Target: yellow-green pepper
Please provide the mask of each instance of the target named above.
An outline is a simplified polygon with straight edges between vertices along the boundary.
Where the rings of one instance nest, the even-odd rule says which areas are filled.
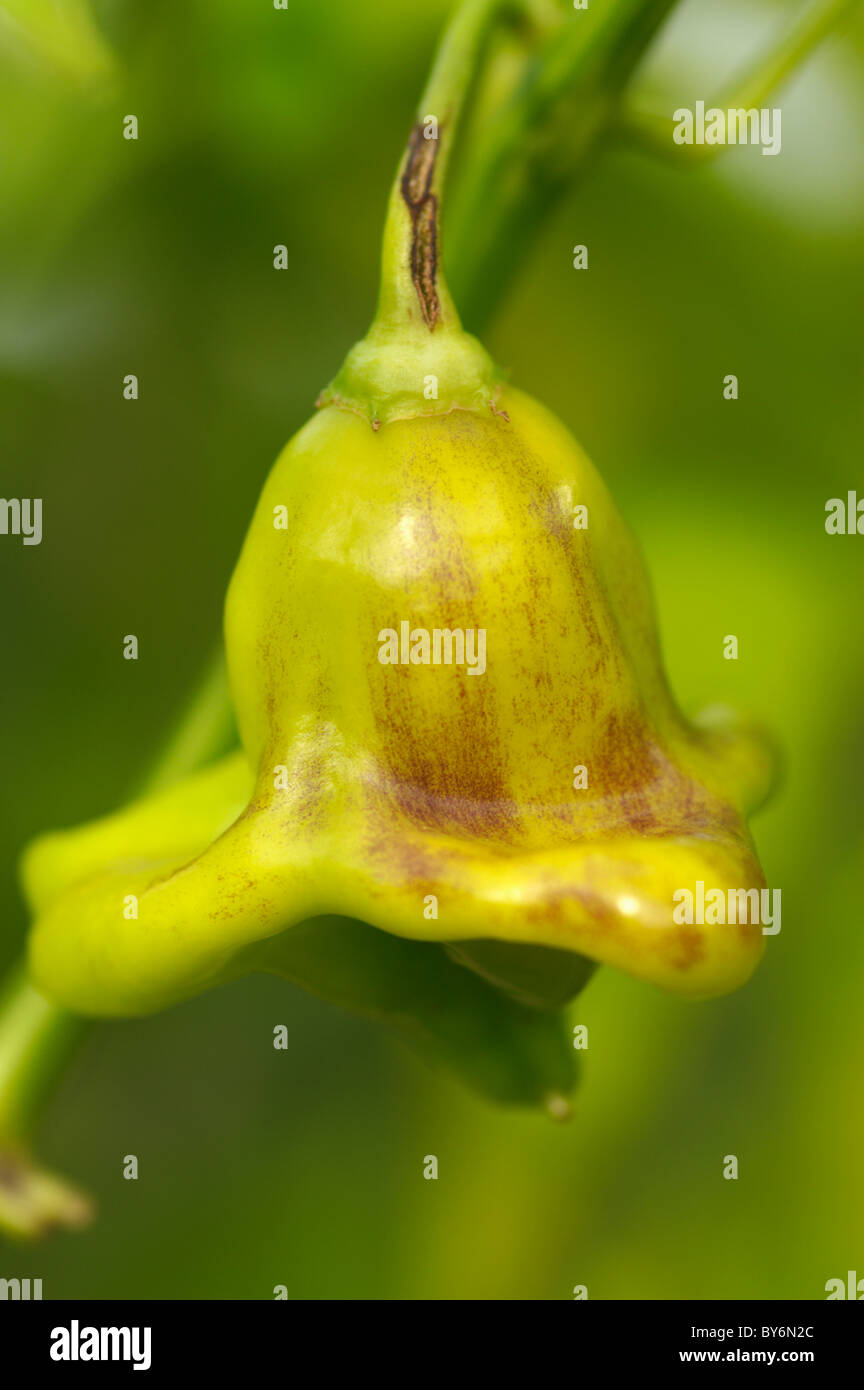
[[[37,841],[25,858],[25,884],[37,915],[30,942],[31,971],[40,990],[72,1010],[91,1015],[144,1015],[251,970],[273,970],[340,1004],[383,1020],[421,1051],[442,1058],[489,1095],[562,1109],[574,1068],[560,1006],[581,988],[596,963],[610,964],[684,996],[730,991],[749,977],[764,947],[759,925],[681,925],[672,920],[673,893],[702,881],[706,890],[761,887],[763,880],[743,818],[767,793],[771,763],[758,736],[727,721],[699,728],[683,720],[666,686],[645,573],[636,546],[598,473],[565,428],[535,400],[504,384],[483,347],[462,330],[441,274],[438,211],[444,149],[417,124],[397,178],[385,236],[382,293],[375,324],[320,399],[318,412],[285,447],[264,488],[230,586],[225,617],[226,649],[242,749],[205,771],[92,826]],[[444,103],[442,131],[456,119]]]

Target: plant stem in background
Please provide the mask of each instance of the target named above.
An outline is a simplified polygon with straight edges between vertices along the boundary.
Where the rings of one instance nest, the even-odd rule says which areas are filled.
[[[35,54],[40,61],[72,79],[84,83],[104,82],[114,72],[114,60],[110,49],[92,15],[88,0],[55,0],[51,3],[36,3],[32,0],[2,0],[0,18],[4,38],[26,55]]]
[[[543,39],[538,52],[526,55],[521,76],[499,109],[488,112],[463,169],[459,192],[447,221],[448,264],[455,293],[469,328],[475,332],[496,305],[558,195],[577,179],[613,122],[629,79],[677,0],[620,0],[613,5],[569,13],[555,31]]]
[[[86,1023],[45,1000],[28,982],[24,968],[19,968],[10,978],[0,1001],[0,1231],[19,1236],[33,1236],[56,1224],[74,1227],[85,1223],[89,1215],[88,1201],[71,1187],[32,1165],[25,1156],[26,1140],[43,1101],[56,1083],[57,1075],[65,1067],[87,1027]]]
[[[93,1025],[46,1000],[28,981],[25,966],[19,965],[9,976],[0,1001],[0,1231],[19,1236],[36,1236],[52,1225],[79,1226],[87,1220],[90,1208],[85,1198],[67,1184],[31,1164],[25,1152],[28,1140],[57,1079]],[[151,793],[167,786],[219,756],[237,739],[224,659],[221,650],[209,666],[193,701],[141,788],[139,794]]]
[[[861,0],[817,0],[787,33],[781,34],[774,46],[760,56],[728,89],[706,102],[706,106],[716,106],[724,110],[760,107],[778,86],[793,72],[836,25]],[[725,147],[707,144],[678,145],[672,140],[673,120],[671,116],[625,107],[621,111],[618,126],[619,134],[626,140],[664,158],[678,162],[711,159]]]
[[[447,226],[447,249],[451,283],[468,328],[480,332],[559,196],[572,188],[597,151],[613,137],[685,165],[717,156],[724,145],[676,145],[672,138],[673,118],[627,105],[631,78],[677,0],[621,0],[616,4],[580,13],[546,36],[538,52],[525,58],[523,74],[499,110],[489,112],[465,163],[458,197],[452,204]],[[860,0],[818,0],[712,104],[722,108],[759,107]]]

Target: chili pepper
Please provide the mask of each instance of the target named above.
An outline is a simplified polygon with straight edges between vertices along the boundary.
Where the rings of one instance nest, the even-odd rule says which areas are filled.
[[[363,1012],[410,1016],[420,1033],[434,1015],[439,1051],[455,1036],[439,1011],[448,994],[467,1006],[466,963],[520,1001],[539,1002],[561,978],[561,953],[617,966],[682,994],[717,994],[746,980],[763,949],[759,926],[677,926],[671,919],[674,892],[698,881],[724,889],[763,883],[741,815],[764,794],[769,765],[754,737],[687,726],[671,700],[663,675],[646,580],[633,542],[594,469],[557,420],[520,392],[491,386],[490,406],[387,422],[376,432],[358,411],[328,403],[288,446],[265,487],[230,588],[226,618],[227,648],[244,751],[94,827],[37,842],[26,860],[31,899],[38,912],[31,943],[32,970],[38,986],[68,1007],[92,1015],[153,1011],[252,968],[275,969]],[[467,664],[382,663],[380,633],[405,621],[416,631],[486,631],[486,669],[473,677]],[[480,983],[462,1022],[489,1009],[521,1025],[532,1013]],[[403,942],[456,944],[454,963],[439,952],[405,951]],[[509,943],[510,958],[491,966],[479,942]],[[349,918],[403,939],[388,946]],[[587,507],[588,529],[573,529],[573,505]],[[542,1078],[529,1091],[533,1099],[561,1089]],[[573,789],[573,765],[587,769],[587,786]],[[534,968],[533,997],[518,977]],[[477,1056],[499,1027],[495,1013]]]
[[[759,925],[676,924],[672,915],[675,892],[701,882],[706,890],[761,887],[763,879],[743,817],[768,793],[771,761],[757,733],[729,722],[698,727],[683,720],[666,686],[647,579],[634,541],[597,472],[563,425],[537,402],[506,384],[481,345],[462,330],[441,270],[438,218],[445,138],[429,140],[418,123],[398,173],[385,234],[381,301],[374,324],[320,400],[318,412],[287,445],[265,485],[228,591],[226,647],[242,752],[89,828],[37,841],[25,860],[25,881],[37,915],[29,946],[33,978],[46,995],[83,1014],[130,1015],[152,1012],[252,970],[273,970],[355,1011],[379,1018],[493,1097],[562,1107],[574,1070],[560,1006],[583,986],[595,963],[612,965],[685,996],[717,995],[746,981],[763,951]],[[445,81],[438,108],[448,141],[456,113]]]

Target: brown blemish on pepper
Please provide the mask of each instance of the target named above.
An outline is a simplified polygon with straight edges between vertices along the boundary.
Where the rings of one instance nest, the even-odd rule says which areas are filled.
[[[410,256],[411,274],[424,320],[431,332],[440,317],[440,303],[437,292],[438,246],[438,198],[431,190],[438,150],[438,140],[426,139],[422,123],[417,123],[412,130],[400,184],[401,192],[412,222],[412,236]]]
[[[414,683],[422,682],[425,670],[415,667],[387,667],[387,675],[373,695],[373,703],[380,712],[378,727],[383,737],[381,794],[391,797],[413,824],[461,834],[507,839],[519,810],[508,796],[504,763],[498,733],[480,688],[468,687],[465,671],[443,668],[432,673],[432,679],[450,682],[450,701],[424,710],[412,699]]]
[[[376,669],[370,692],[379,737],[380,795],[394,803],[413,825],[509,841],[520,813],[510,794],[506,754],[489,686],[469,675],[465,666],[443,666],[439,669],[399,664]],[[406,494],[406,511],[413,517],[415,536],[422,537],[424,589],[427,597],[424,627],[453,630],[475,627],[471,612],[478,581],[461,537],[452,529],[452,498],[436,503],[433,489],[415,487]],[[430,451],[429,467],[435,467],[435,450]],[[474,438],[474,430],[453,428]]]
[[[376,897],[389,897],[395,884],[405,891],[413,891],[421,901],[428,893],[440,894],[442,880],[446,880],[447,862],[444,856],[426,848],[422,843],[401,833],[399,827],[385,814],[377,814],[364,843],[366,862],[378,866],[383,872],[382,878],[370,880],[370,889]]]

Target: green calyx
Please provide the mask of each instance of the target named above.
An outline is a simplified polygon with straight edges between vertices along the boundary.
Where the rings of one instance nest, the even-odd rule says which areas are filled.
[[[419,122],[414,127],[391,193],[382,251],[381,289],[376,317],[367,335],[351,349],[339,373],[317,400],[319,408],[332,405],[359,415],[376,428],[391,421],[446,414],[453,410],[496,411],[502,375],[479,341],[464,331],[446,285],[440,255],[439,190],[448,132]]]
[[[368,334],[350,350],[340,371],[315,402],[321,408],[331,405],[353,412],[368,420],[374,429],[392,421],[444,414],[458,409],[496,412],[501,386],[501,375],[480,342],[457,327],[440,325],[433,333],[421,325],[412,331],[395,331],[390,324],[377,317]]]

